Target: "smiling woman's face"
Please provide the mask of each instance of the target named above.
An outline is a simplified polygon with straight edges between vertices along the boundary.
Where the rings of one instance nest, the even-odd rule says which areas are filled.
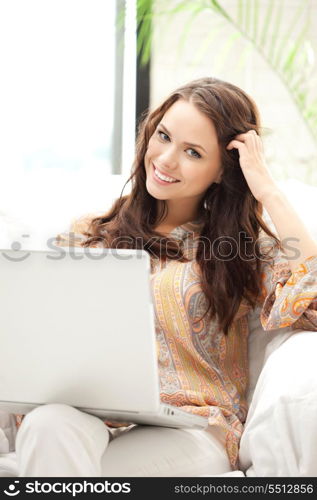
[[[144,160],[146,172],[146,186],[149,193],[157,200],[186,201],[186,205],[190,204],[194,208],[198,205],[209,186],[214,182],[219,182],[221,174],[220,150],[214,125],[210,119],[200,111],[191,102],[180,99],[173,104],[164,115],[150,139]]]

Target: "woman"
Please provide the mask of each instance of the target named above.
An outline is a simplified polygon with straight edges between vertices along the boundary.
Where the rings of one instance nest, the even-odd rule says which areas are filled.
[[[207,431],[170,429],[127,425],[113,431],[115,424],[108,423],[64,405],[48,405],[35,409],[24,418],[17,434],[16,446],[21,476],[180,476],[215,475],[238,469],[238,447],[247,413],[246,395],[248,371],[247,361],[248,313],[257,305],[262,305],[261,322],[266,330],[287,326],[317,331],[317,246],[269,173],[264,159],[258,110],[250,97],[234,85],[212,78],[202,78],[179,88],[143,120],[138,135],[131,194],[118,199],[107,214],[93,218],[85,218],[73,226],[71,235],[59,235],[58,243],[127,248],[142,247],[150,253],[152,265],[151,279],[154,304],[162,401],[210,418]],[[265,208],[275,227],[277,235],[272,232],[261,217]]]

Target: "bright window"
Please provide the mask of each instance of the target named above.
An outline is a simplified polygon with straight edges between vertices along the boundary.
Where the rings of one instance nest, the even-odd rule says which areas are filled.
[[[95,210],[107,205],[107,186],[101,188],[114,171],[114,161],[123,151],[117,152],[112,149],[126,144],[123,157],[126,172],[130,169],[131,155],[134,139],[134,90],[135,58],[131,51],[135,50],[135,32],[133,12],[134,1],[128,1],[126,20],[130,23],[125,32],[125,46],[129,48],[129,56],[118,70],[118,35],[115,21],[116,17],[117,1],[124,5],[123,0],[0,0],[0,182],[0,212],[13,214],[33,225],[40,225],[55,217],[56,224],[63,220],[66,226],[70,215],[82,212]],[[118,112],[127,114],[124,127],[114,131],[116,105],[119,100],[115,90],[122,86],[122,106],[129,102],[129,109]],[[123,83],[124,73],[129,75],[128,91]],[[115,79],[122,78],[122,82]]]

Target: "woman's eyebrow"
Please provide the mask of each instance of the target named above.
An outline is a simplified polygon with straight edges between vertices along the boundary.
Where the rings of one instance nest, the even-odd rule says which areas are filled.
[[[183,142],[183,144],[190,145],[188,146],[199,148],[201,149],[207,154],[206,150],[200,145],[191,143],[189,142]],[[168,130],[164,125],[163,123],[159,123],[159,126],[163,128],[166,133],[170,136],[171,136],[171,134]]]

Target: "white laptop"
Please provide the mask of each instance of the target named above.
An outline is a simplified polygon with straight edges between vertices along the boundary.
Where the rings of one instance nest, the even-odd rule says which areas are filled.
[[[148,253],[142,250],[116,250],[78,247],[66,248],[51,246],[51,250],[0,250],[0,409],[15,413],[25,414],[40,405],[52,403],[64,403],[107,420],[173,427],[206,428],[207,418],[191,414],[173,406],[162,404],[160,400],[153,306],[149,281],[150,261]]]

